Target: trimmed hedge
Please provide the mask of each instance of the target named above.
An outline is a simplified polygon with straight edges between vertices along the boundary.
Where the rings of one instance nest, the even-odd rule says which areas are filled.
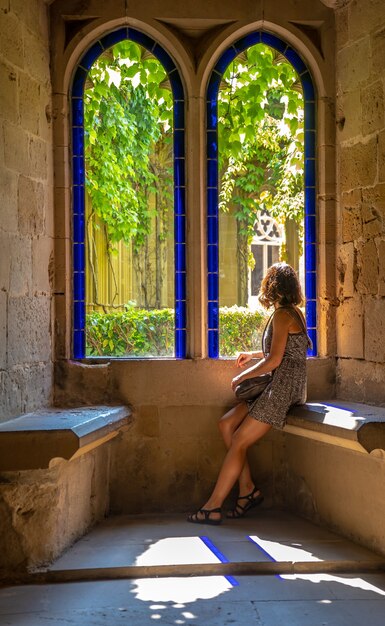
[[[174,356],[174,310],[169,308],[157,310],[147,310],[131,307],[124,311],[109,313],[92,312],[86,315],[86,356],[104,356],[123,357]],[[220,307],[220,356],[234,356],[237,352],[260,349],[261,334],[267,317],[262,311],[252,311],[243,307],[234,306],[230,308]]]

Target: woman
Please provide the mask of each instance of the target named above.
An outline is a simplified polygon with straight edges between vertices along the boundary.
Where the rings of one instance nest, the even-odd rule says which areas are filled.
[[[307,349],[311,343],[307,333],[304,318],[298,306],[303,300],[301,289],[296,273],[292,267],[284,263],[277,263],[269,268],[262,282],[259,297],[261,304],[266,308],[274,307],[274,311],[267,324],[264,332],[265,340],[262,352],[240,353],[235,364],[239,367],[243,367],[253,358],[262,358],[259,362],[233,378],[231,385],[233,390],[245,379],[272,372],[272,380],[259,397],[253,401],[242,402],[233,408],[220,419],[219,427],[228,451],[223,463],[213,492],[202,508],[187,518],[191,523],[215,524],[221,523],[221,507],[236,481],[239,481],[239,494],[235,508],[228,512],[227,518],[242,518],[249,510],[262,502],[263,496],[253,482],[247,458],[247,451],[250,446],[260,439],[273,427],[282,429],[285,423],[288,409],[293,405],[304,403],[306,398],[306,357]]]

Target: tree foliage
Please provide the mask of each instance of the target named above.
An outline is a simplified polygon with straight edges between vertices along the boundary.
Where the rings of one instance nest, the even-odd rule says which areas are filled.
[[[221,211],[228,211],[230,206],[236,206],[235,215],[241,225],[240,232],[251,238],[258,212],[265,209],[282,224],[289,217],[301,225],[303,218],[303,98],[297,76],[291,65],[278,53],[261,43],[251,47],[235,59],[225,71],[219,94],[218,109],[218,130],[219,160],[221,177],[220,206]]]
[[[85,143],[86,183],[93,211],[106,226],[110,244],[119,241],[133,242],[136,247],[142,245],[149,231],[154,209],[150,210],[149,195],[157,193],[163,198],[162,209],[166,211],[171,202],[169,189],[172,182],[172,169],[168,158],[168,165],[159,177],[160,155],[171,150],[172,142],[172,95],[167,84],[167,75],[161,63],[134,42],[125,41],[116,45],[100,57],[90,70],[84,96],[85,110]]]

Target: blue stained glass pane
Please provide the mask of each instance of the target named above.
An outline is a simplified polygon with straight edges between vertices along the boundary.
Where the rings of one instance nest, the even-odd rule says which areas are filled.
[[[185,221],[185,217],[180,215],[176,215],[174,219],[174,234],[175,242],[178,243],[184,243],[185,241],[185,229],[186,225]]]
[[[208,217],[207,220],[207,233],[208,243],[213,244],[217,244],[218,242],[218,218],[216,217]]]
[[[176,301],[175,306],[175,325],[176,329],[182,329],[186,328],[186,302],[184,301]]]
[[[238,53],[233,46],[224,52],[217,63],[214,69],[217,72],[222,75],[228,66],[234,59],[237,55]]]
[[[311,300],[315,300],[316,298],[316,276],[315,272],[305,272],[305,289],[306,299]]]
[[[75,156],[83,156],[84,152],[83,130],[84,129],[77,126],[72,129],[72,154]]]
[[[305,148],[304,152],[305,154],[305,158],[315,158],[316,136],[316,135],[314,131],[305,131]]]
[[[305,246],[305,266],[309,271],[317,269],[316,268],[316,244],[306,243]]]
[[[89,70],[97,58],[101,55],[105,48],[99,43],[101,42],[96,42],[84,55],[81,60],[80,65],[88,70]]]
[[[304,127],[305,131],[310,130],[315,130],[316,123],[315,116],[315,106],[313,102],[305,102],[304,107]]]
[[[317,333],[316,329],[312,329],[308,330],[308,333],[313,345],[311,349],[310,347],[307,352],[308,356],[316,356],[317,354]]]
[[[283,53],[286,49],[287,47],[287,43],[283,41],[274,35],[270,33],[266,32],[262,32],[261,35],[261,42]]]
[[[217,273],[218,271],[218,245],[208,244],[207,254],[207,258],[208,272],[212,272]]]
[[[154,40],[145,34],[132,28],[128,28],[128,38],[133,41],[141,45],[151,52],[155,44]]]
[[[175,70],[169,74],[169,78],[171,83],[173,94],[174,100],[184,100],[184,88],[177,70]]]
[[[74,186],[72,191],[73,197],[73,209],[74,213],[79,214],[84,214],[85,205],[85,201],[84,186]]]
[[[308,328],[315,328],[317,324],[316,305],[316,301],[314,300],[308,300],[306,303],[306,319]]]
[[[306,241],[309,242],[315,242],[316,240],[316,216],[314,215],[305,215],[305,221]]]
[[[80,330],[84,329],[85,325],[85,306],[84,302],[74,302],[74,327],[76,330]]]
[[[207,163],[207,186],[211,188],[212,187],[217,188],[218,186],[218,164],[216,160],[209,160]]]
[[[179,130],[174,132],[174,158],[179,158],[184,157],[185,151],[185,145],[184,140],[185,134],[183,130]]]
[[[315,95],[313,83],[311,76],[309,72],[307,72],[300,77],[304,94],[304,99],[310,101],[308,100],[314,101],[315,97]]]
[[[208,333],[208,356],[211,358],[218,358],[219,354],[219,335],[218,330],[209,330]]]
[[[222,78],[222,74],[218,74],[217,72],[213,71],[210,78],[208,86],[207,94],[208,96],[208,100],[212,100],[217,98],[217,96]]]
[[[177,129],[184,129],[185,127],[185,105],[184,101],[179,101],[174,103],[174,128]]]
[[[73,81],[72,92],[72,96],[77,97],[75,96],[79,97],[83,95],[84,86],[87,75],[88,72],[84,69],[80,67],[78,67],[75,74]]]
[[[315,178],[316,174],[315,169],[315,160],[313,159],[305,159],[305,187],[309,186],[314,187],[315,185]]]
[[[175,68],[175,64],[174,62],[168,53],[158,44],[156,44],[152,51],[153,53],[162,64],[165,69],[167,73],[172,72]]]
[[[85,239],[85,221],[84,214],[74,214],[73,219],[73,243],[83,243]]]
[[[176,272],[175,275],[175,300],[185,300],[186,298],[186,274],[183,272]]]
[[[218,303],[216,302],[208,302],[208,325],[209,329],[214,329],[218,328],[219,320],[219,310]]]
[[[83,272],[85,269],[85,247],[84,243],[73,244],[73,268],[75,272]]]
[[[185,186],[185,163],[184,159],[175,159],[174,164],[174,183],[176,187]]]
[[[214,189],[209,189],[207,192],[207,215],[211,217],[214,217],[218,215],[218,190],[213,188]]]
[[[187,337],[186,330],[178,329],[176,329],[175,334],[175,354],[176,358],[182,359],[186,358],[186,346],[187,340],[186,342]]]
[[[72,124],[75,126],[83,126],[84,121],[83,104],[83,99],[81,98],[73,98],[72,101]]]
[[[175,271],[178,272],[182,272],[186,271],[186,251],[185,246],[184,244],[176,243],[175,246]]]
[[[216,130],[217,126],[218,113],[217,106],[217,101],[215,100],[211,100],[207,102],[207,129],[210,130]]]
[[[209,159],[217,159],[218,157],[218,147],[217,132],[215,131],[208,131],[207,134],[207,155]]]
[[[261,42],[261,37],[262,35],[260,31],[256,31],[256,32],[249,34],[242,38],[236,41],[233,47],[235,48],[238,54],[243,51],[249,47]]]
[[[174,210],[176,215],[181,215],[185,214],[185,190],[183,187],[179,187],[174,190]]]
[[[305,64],[298,54],[295,50],[289,47],[290,48],[287,48],[285,52],[285,56],[287,59],[298,73],[301,74],[307,70],[307,68]]]
[[[219,279],[218,274],[209,274],[208,277],[208,300],[212,300],[217,301],[219,296]]]
[[[316,192],[315,188],[307,188],[305,191],[305,213],[308,214],[315,214],[316,212]],[[306,239],[306,241],[311,242]]]
[[[79,185],[84,184],[85,176],[84,157],[73,157],[72,162],[73,160],[73,181],[74,185]]]
[[[121,28],[110,33],[105,36],[100,40],[104,48],[107,49],[123,40],[128,38],[128,30],[125,26],[125,28]]]
[[[81,330],[75,330],[74,333],[73,341],[74,343],[73,348],[74,358],[77,359],[81,359],[85,357],[85,331]]]
[[[73,277],[74,287],[74,300],[79,301],[84,301],[85,297],[85,276],[84,272],[75,272]]]

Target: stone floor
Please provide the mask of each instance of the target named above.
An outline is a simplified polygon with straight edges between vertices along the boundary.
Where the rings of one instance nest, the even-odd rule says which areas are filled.
[[[277,626],[281,623],[293,626],[385,626],[385,570],[375,570],[384,564],[384,559],[321,528],[283,512],[259,510],[254,516],[243,520],[229,521],[221,526],[193,526],[180,517],[122,517],[110,518],[77,543],[45,573],[67,582],[4,587],[0,591],[0,626],[58,626],[64,624],[91,626],[205,625],[210,626],[240,625]],[[227,561],[239,568],[247,564],[256,571],[255,575],[216,575],[211,572]],[[274,574],[274,569],[287,562],[293,562],[295,574]],[[146,577],[136,578],[129,566],[141,567]],[[201,575],[185,576],[195,565]],[[78,582],[90,573],[99,580]],[[270,575],[263,574],[265,567],[273,568]],[[123,574],[126,567],[130,578],[118,578]]]

